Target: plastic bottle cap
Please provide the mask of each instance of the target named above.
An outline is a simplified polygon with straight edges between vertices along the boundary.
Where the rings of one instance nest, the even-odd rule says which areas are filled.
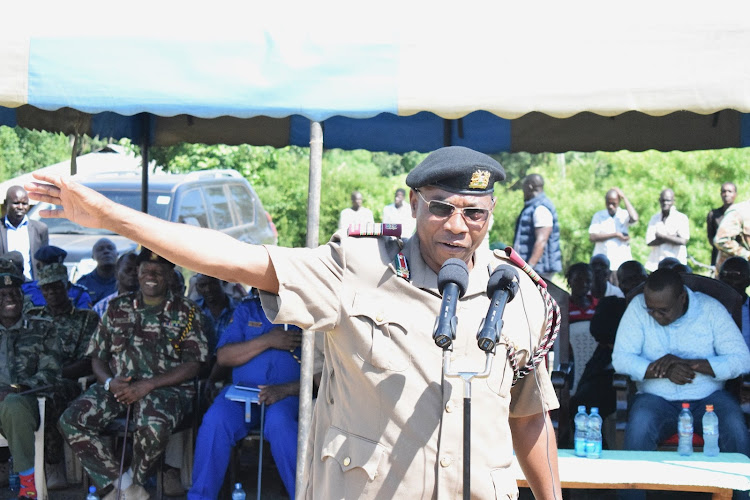
[[[89,487],[89,493],[95,493],[96,491],[96,487],[92,485],[92,486]]]
[[[578,412],[584,412],[584,414],[586,410],[586,406],[582,405],[578,406]]]
[[[682,403],[682,408],[685,409],[689,409],[690,406],[689,403]]]
[[[710,404],[708,405],[706,405],[706,411],[709,412],[709,411],[712,412],[714,411],[714,406]]]
[[[591,413],[594,414],[598,414],[599,412],[599,411],[598,407],[592,407],[591,409]]]
[[[236,483],[235,485],[235,489],[240,489],[242,488],[242,484],[240,483]]]

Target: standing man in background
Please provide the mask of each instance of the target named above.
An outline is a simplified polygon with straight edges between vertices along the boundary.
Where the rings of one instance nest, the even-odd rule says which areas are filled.
[[[370,209],[363,207],[363,197],[360,191],[352,191],[351,198],[352,205],[341,211],[339,222],[339,230],[345,230],[352,224],[359,224],[374,223],[374,218]]]
[[[735,184],[730,182],[722,184],[720,193],[723,204],[722,206],[711,210],[707,215],[706,223],[707,237],[712,250],[711,255],[711,265],[716,267],[719,251],[714,244],[714,239],[716,236],[717,231],[726,211],[733,205],[736,198],[737,192]],[[715,272],[718,273],[718,267]]]
[[[652,272],[656,270],[660,261],[668,257],[674,257],[682,264],[687,265],[687,253],[686,244],[689,239],[689,221],[687,216],[676,209],[674,205],[675,197],[673,189],[665,189],[661,192],[659,200],[661,211],[653,216],[649,222],[646,234],[646,243],[652,249],[645,265],[646,269]]]
[[[616,187],[607,192],[605,196],[605,204],[606,208],[595,213],[592,219],[589,229],[589,238],[595,245],[592,255],[604,254],[609,260],[611,271],[616,272],[621,264],[632,259],[631,249],[629,243],[629,226],[638,222],[639,217],[637,212],[620,188]],[[621,203],[625,203],[625,209],[620,207]]]
[[[412,215],[411,209],[410,205],[404,203],[405,195],[405,190],[402,188],[398,188],[395,193],[394,198],[394,203],[385,206],[383,210],[383,223],[396,223],[401,224],[402,228],[401,236],[404,238],[410,237],[414,232],[416,228],[416,220]]]
[[[548,280],[556,273],[562,271],[562,261],[560,245],[560,232],[556,210],[554,205],[544,192],[544,178],[538,174],[529,174],[524,178],[522,187],[525,204],[523,209],[517,219],[514,244],[515,251],[544,278]]]
[[[11,186],[6,193],[5,206],[6,214],[0,227],[0,255],[12,251],[18,251],[24,256],[24,274],[27,280],[32,281],[37,269],[36,251],[41,247],[48,245],[48,227],[42,222],[29,220],[26,215],[29,210],[29,196],[22,186]]]

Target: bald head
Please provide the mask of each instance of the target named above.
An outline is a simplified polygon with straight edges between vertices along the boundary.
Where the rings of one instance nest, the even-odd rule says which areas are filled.
[[[538,174],[529,174],[524,178],[522,188],[524,196],[524,200],[529,200],[533,198],[544,191],[544,180],[542,176]]]

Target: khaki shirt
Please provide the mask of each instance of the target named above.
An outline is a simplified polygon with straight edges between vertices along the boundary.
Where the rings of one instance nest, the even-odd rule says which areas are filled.
[[[422,261],[417,237],[409,239],[403,249],[410,272],[409,280],[397,276],[394,262],[400,249],[397,239],[340,237],[337,233],[328,244],[315,249],[267,248],[279,280],[279,295],[261,293],[264,310],[273,323],[292,323],[306,329],[325,331],[325,365],[314,414],[308,458],[306,498],[385,498],[460,498],[462,490],[463,442],[463,380],[443,377],[442,350],[435,345],[431,334],[442,301],[437,289],[437,274]],[[472,382],[472,422],[471,489],[473,498],[511,498],[517,495],[516,482],[508,470],[513,452],[508,417],[533,415],[558,406],[544,363],[511,389],[513,373],[504,346],[499,346],[490,377]],[[452,370],[483,371],[486,355],[477,347],[476,334],[490,304],[485,292],[490,273],[499,263],[507,263],[503,253],[481,249],[476,252],[467,292],[458,304],[458,331],[452,355]],[[532,281],[520,270],[521,290],[505,310],[503,331],[524,353],[522,364],[530,348],[535,348],[544,332],[546,313],[544,303]]]

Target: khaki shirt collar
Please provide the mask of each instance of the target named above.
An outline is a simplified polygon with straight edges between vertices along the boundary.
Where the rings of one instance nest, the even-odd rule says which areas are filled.
[[[424,261],[421,254],[419,239],[416,234],[408,239],[402,251],[407,260],[410,273],[410,280],[413,285],[423,289],[429,290],[439,296],[437,275]],[[491,253],[483,244],[474,252],[474,265],[470,271],[468,288],[465,296],[475,295],[485,293],[491,270],[490,267]]]

